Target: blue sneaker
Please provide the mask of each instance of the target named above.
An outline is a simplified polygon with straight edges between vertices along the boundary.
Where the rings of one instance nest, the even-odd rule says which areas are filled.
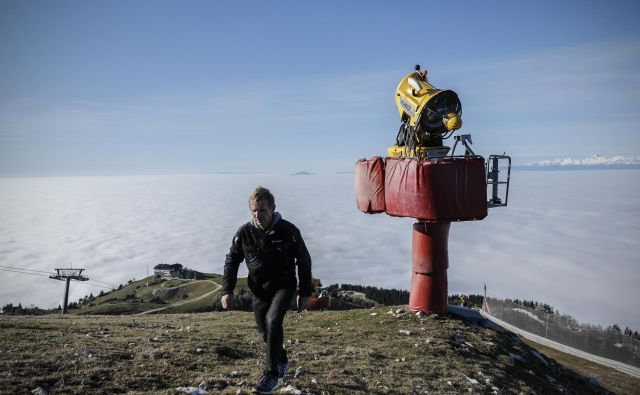
[[[284,378],[288,370],[289,366],[289,362],[287,361],[288,362],[280,363],[278,365],[278,377],[280,378]]]
[[[272,394],[278,387],[278,377],[274,375],[268,374],[264,374],[261,378],[258,384],[254,387],[253,392],[260,394]]]

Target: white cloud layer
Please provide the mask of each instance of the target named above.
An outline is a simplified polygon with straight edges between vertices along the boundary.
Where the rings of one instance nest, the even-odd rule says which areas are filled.
[[[355,208],[352,174],[302,176],[246,174],[114,177],[0,178],[0,265],[47,271],[60,267],[83,267],[90,279],[115,284],[142,277],[159,262],[179,262],[200,271],[222,273],[224,258],[235,230],[248,219],[247,196],[256,185],[268,186],[275,194],[278,211],[300,228],[312,255],[314,275],[326,283],[353,283],[407,289],[410,283],[412,219],[363,214]],[[492,296],[540,300],[583,321],[606,325],[615,323],[640,329],[640,315],[633,301],[640,299],[638,258],[640,234],[637,219],[640,215],[640,170],[603,170],[575,172],[513,172],[509,207],[492,209],[485,221],[452,223],[449,244],[449,293],[481,293],[484,282]],[[52,307],[62,303],[64,283],[41,277],[0,271],[0,301]],[[102,290],[93,284],[73,282],[70,300]]]

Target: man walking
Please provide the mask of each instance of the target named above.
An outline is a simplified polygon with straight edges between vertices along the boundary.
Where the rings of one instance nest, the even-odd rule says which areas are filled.
[[[297,300],[297,307],[301,310],[308,306],[311,293],[311,258],[297,227],[285,220],[275,210],[275,199],[268,189],[258,186],[248,200],[252,220],[240,227],[234,236],[230,250],[226,257],[224,269],[222,305],[224,309],[230,308],[230,301],[236,284],[239,265],[244,259],[248,269],[248,284],[253,296],[253,308],[257,327],[267,347],[265,368],[263,374],[254,391],[263,394],[269,394],[278,388],[278,380],[285,375],[289,366],[288,358],[283,345],[283,319],[296,291],[297,282],[295,268],[297,266],[299,281]]]

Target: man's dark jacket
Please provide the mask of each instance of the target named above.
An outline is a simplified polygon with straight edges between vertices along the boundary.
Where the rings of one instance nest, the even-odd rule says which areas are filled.
[[[226,257],[224,268],[223,287],[223,294],[232,293],[236,285],[238,268],[240,263],[245,260],[249,272],[248,279],[248,285],[253,294],[257,297],[263,299],[272,297],[278,289],[295,289],[296,283],[295,265],[298,265],[299,287],[299,296],[311,296],[311,258],[299,231],[296,226],[281,218],[278,213],[274,213],[272,224],[268,230],[264,231],[250,222],[240,227],[233,239],[230,250]]]

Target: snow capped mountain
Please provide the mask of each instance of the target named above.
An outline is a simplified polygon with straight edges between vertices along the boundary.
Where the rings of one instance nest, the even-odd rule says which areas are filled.
[[[535,162],[530,162],[514,166],[514,168],[529,170],[538,169],[552,170],[567,169],[589,169],[604,168],[613,169],[636,168],[640,168],[640,156],[624,155],[605,155],[595,154],[590,157],[582,158],[572,158],[572,157],[552,159],[543,160]]]

